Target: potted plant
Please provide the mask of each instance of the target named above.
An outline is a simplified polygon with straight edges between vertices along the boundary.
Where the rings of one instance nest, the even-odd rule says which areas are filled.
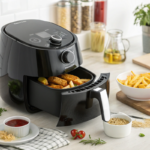
[[[146,53],[150,53],[150,4],[144,4],[146,5],[141,4],[140,6],[137,6],[134,12],[135,20],[134,19],[134,24],[140,24],[141,27],[142,25],[143,44],[143,51]]]

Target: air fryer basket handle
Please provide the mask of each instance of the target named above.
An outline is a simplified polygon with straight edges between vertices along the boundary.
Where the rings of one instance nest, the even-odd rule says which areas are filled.
[[[91,98],[95,98],[99,101],[100,107],[102,118],[102,120],[107,122],[108,121],[110,120],[110,111],[108,98],[106,90],[101,88],[95,88],[97,89],[93,89],[91,92]]]

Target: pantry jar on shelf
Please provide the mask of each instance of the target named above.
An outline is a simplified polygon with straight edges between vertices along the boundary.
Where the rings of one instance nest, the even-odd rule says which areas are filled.
[[[77,34],[81,33],[82,27],[82,2],[79,0],[71,0],[71,31],[76,34]]]
[[[82,30],[86,31],[89,30],[90,30],[90,23],[92,22],[93,16],[93,0],[82,0]]]
[[[102,52],[104,50],[105,38],[106,31],[105,26],[105,24],[100,22],[92,22],[91,25],[91,50],[95,52]]]
[[[71,31],[71,6],[70,2],[65,1],[61,1],[57,3],[57,24],[62,27],[70,31]]]

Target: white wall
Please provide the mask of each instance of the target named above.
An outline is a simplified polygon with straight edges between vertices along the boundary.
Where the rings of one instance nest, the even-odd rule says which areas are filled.
[[[148,3],[150,3],[150,0],[109,0],[108,5],[108,20],[107,29],[119,29],[123,30],[124,36],[125,37],[130,37],[138,35],[140,35],[142,30],[140,26],[134,25],[134,19],[133,12],[136,7],[140,4],[143,3],[143,4]]]
[[[47,21],[56,22],[56,13],[55,4],[60,0],[0,0],[0,28],[4,25],[10,22],[19,20],[24,19],[39,19]],[[134,19],[133,15],[133,11],[137,5],[141,4],[142,3],[150,3],[150,0],[108,0],[108,15],[107,30],[110,29],[119,29],[123,30],[124,34],[124,37],[129,37],[139,35],[141,34],[141,27],[133,25]],[[88,36],[89,32],[84,32],[78,36],[82,51],[84,49],[89,48],[90,45],[88,41],[89,41],[89,37]]]

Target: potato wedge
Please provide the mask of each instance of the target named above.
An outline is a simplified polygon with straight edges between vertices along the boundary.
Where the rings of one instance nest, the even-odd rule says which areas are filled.
[[[70,81],[69,84],[71,88],[75,87],[72,81]]]
[[[65,86],[67,87],[63,87],[63,89],[67,89],[70,88],[70,85]]]
[[[43,77],[39,77],[38,80],[39,82],[45,85],[48,85],[48,80],[47,79]]]

